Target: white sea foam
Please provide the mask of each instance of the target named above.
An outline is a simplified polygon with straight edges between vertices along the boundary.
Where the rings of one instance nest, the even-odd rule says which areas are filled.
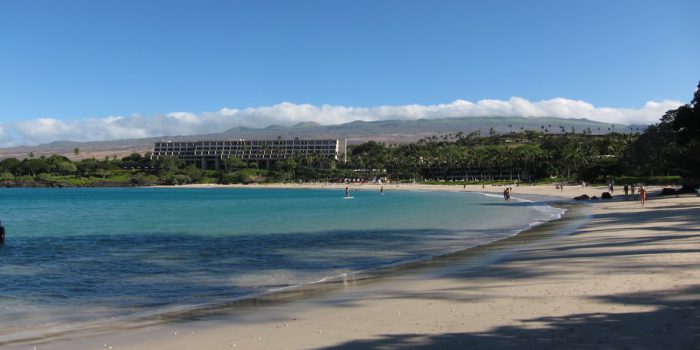
[[[510,196],[510,200],[518,202],[527,203],[533,203],[530,208],[539,212],[543,215],[540,220],[536,220],[530,223],[529,226],[535,226],[543,223],[548,221],[557,220],[561,218],[567,209],[554,207],[540,202],[536,202],[532,200],[519,197]],[[498,198],[503,198],[503,195],[491,194],[493,193],[476,192],[479,194],[487,197]]]

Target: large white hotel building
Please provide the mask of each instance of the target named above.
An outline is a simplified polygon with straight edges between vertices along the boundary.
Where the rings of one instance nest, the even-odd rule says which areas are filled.
[[[219,169],[221,165],[221,160],[230,157],[236,157],[248,162],[255,161],[261,166],[269,167],[272,162],[289,158],[300,158],[312,156],[338,159],[339,147],[339,141],[326,139],[320,140],[240,140],[218,141],[163,141],[155,143],[153,158],[160,159],[166,156],[173,156],[178,158],[186,164],[193,164],[203,169]]]

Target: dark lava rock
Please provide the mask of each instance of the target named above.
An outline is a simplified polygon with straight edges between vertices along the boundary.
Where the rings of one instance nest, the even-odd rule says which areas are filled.
[[[663,195],[673,195],[677,194],[676,190],[672,188],[663,188],[660,194]]]

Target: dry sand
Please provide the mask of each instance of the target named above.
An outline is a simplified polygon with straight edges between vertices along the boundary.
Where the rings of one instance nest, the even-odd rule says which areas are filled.
[[[501,194],[506,187],[510,187],[513,191],[513,195],[521,194],[564,198],[569,199],[585,193],[591,196],[599,196],[608,190],[602,186],[591,186],[583,187],[579,185],[570,185],[556,190],[555,185],[527,185],[519,186],[515,184],[507,185],[447,185],[399,184],[391,183],[385,184],[363,183],[352,183],[348,184],[336,183],[275,183],[271,184],[250,184],[246,185],[236,184],[227,185],[211,184],[194,184],[173,187],[177,188],[270,188],[293,189],[325,189],[343,191],[346,186],[351,190],[372,191],[378,191],[382,188],[386,191],[402,190],[417,191],[451,191],[480,192]],[[616,187],[614,194],[623,197],[622,187]],[[662,187],[646,187],[652,192]],[[172,188],[173,186],[154,186]]]
[[[588,205],[590,216],[569,235],[560,235],[519,246],[482,263],[481,267],[456,264],[380,279],[372,283],[357,285],[349,281],[345,287],[330,293],[322,293],[300,300],[238,311],[232,314],[91,335],[40,344],[23,345],[16,348],[63,349],[98,349],[110,346],[114,349],[462,349],[577,349],[699,349],[700,343],[700,196],[651,198],[645,209],[636,201],[596,201]],[[552,186],[514,187],[514,194],[554,195],[570,197],[584,193],[599,196],[603,189],[572,186],[556,192]],[[432,187],[403,185],[399,187],[426,190]],[[462,186],[453,186],[452,190],[462,190]],[[481,186],[466,189],[481,191]],[[396,188],[385,184],[386,191]],[[493,193],[503,189],[493,187]]]

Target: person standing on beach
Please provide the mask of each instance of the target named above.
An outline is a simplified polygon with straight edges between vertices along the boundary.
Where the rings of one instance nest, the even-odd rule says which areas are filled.
[[[645,203],[647,198],[647,192],[644,187],[645,186],[642,186],[639,191],[642,207],[645,207]]]
[[[632,184],[630,190],[631,188],[631,195],[634,196],[635,194],[635,186],[636,185]]]
[[[625,184],[623,188],[625,197],[626,199],[628,196],[629,188],[627,184]]]

